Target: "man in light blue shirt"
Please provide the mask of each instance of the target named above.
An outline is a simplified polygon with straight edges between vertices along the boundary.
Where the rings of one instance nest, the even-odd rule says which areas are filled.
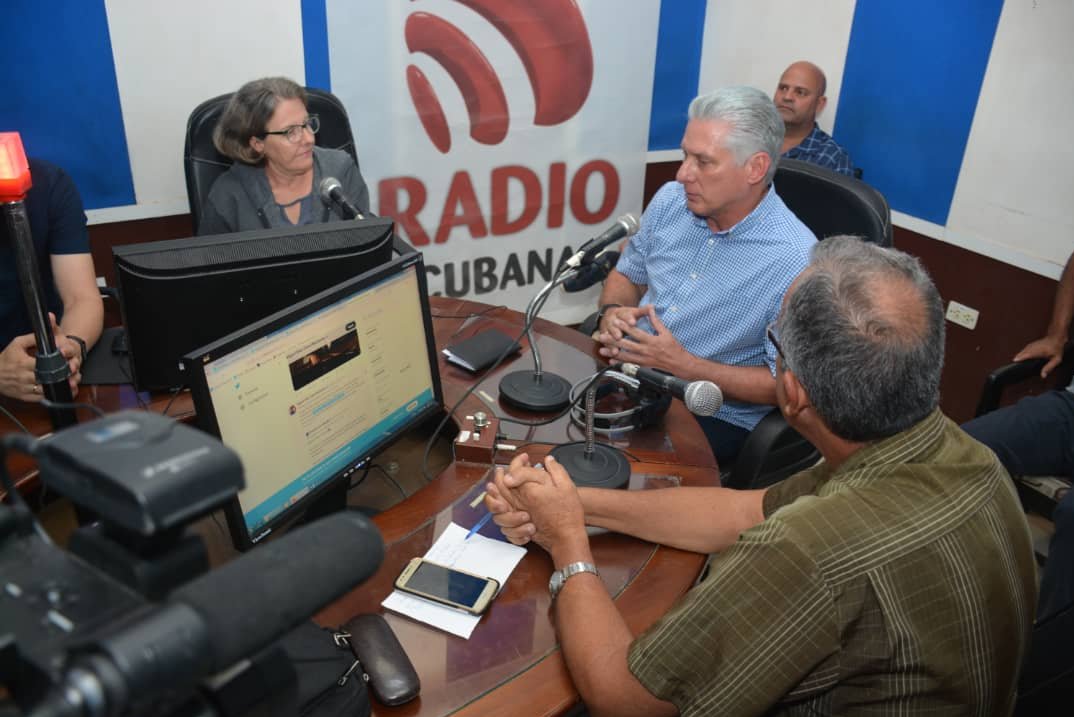
[[[605,281],[600,301],[601,317],[597,336],[603,357],[664,370],[686,380],[711,380],[724,391],[725,404],[715,416],[698,418],[719,462],[733,461],[747,435],[775,403],[775,350],[766,339],[766,326],[778,316],[783,295],[795,277],[806,267],[815,237],[784,204],[771,185],[783,137],[783,122],[770,99],[758,89],[732,86],[696,98],[689,107],[689,120],[682,143],[684,158],[674,181],[659,189],[643,215],[640,232],[628,243],[618,264]]]

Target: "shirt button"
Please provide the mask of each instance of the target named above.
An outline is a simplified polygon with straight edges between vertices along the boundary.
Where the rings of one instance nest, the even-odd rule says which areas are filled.
[[[691,273],[690,278],[694,280],[696,280],[698,277],[699,276],[695,273]]]
[[[710,238],[708,241],[708,243],[710,246],[714,244],[714,239]]]
[[[679,311],[677,306],[672,306],[671,308],[670,306],[670,311],[675,312]]]

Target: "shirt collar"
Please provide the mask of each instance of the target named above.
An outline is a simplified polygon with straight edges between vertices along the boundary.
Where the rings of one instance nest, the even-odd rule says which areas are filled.
[[[941,438],[947,419],[939,408],[935,408],[929,415],[909,428],[894,435],[869,444],[853,454],[835,471],[830,473],[830,477],[835,478],[860,469],[873,466],[912,462],[929,451]]]
[[[775,208],[775,203],[779,201],[774,188],[774,183],[770,182],[767,190],[758,205],[745,217],[737,223],[727,229],[712,233],[718,236],[729,236],[733,233],[738,234],[749,231],[763,222],[765,217],[769,216]],[[691,213],[695,224],[703,225],[711,231],[706,218]]]

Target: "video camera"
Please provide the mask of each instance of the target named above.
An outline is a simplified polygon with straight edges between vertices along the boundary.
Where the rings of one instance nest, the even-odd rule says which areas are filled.
[[[360,514],[343,511],[291,532],[211,572],[202,540],[188,530],[188,524],[230,500],[245,485],[239,456],[214,438],[158,414],[129,410],[68,428],[40,440],[16,433],[0,437],[0,474],[12,505],[0,505],[0,685],[9,691],[8,702],[0,689],[0,715],[71,716],[140,715],[242,715],[256,713],[294,714],[294,670],[275,643],[297,625],[374,573],[383,556],[383,542],[376,528]],[[97,519],[75,531],[66,552],[54,546],[19,496],[5,470],[6,450],[26,452],[37,460],[42,482]],[[340,544],[353,547],[353,560],[335,560]]]

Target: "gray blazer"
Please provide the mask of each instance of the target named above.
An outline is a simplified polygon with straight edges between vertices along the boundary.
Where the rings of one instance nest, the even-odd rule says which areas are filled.
[[[236,162],[213,183],[208,195],[197,234],[206,235],[286,226],[273,196],[263,167]],[[336,207],[323,202],[317,190],[323,177],[335,177],[340,181],[344,193],[365,215],[369,213],[369,192],[357,164],[346,151],[313,147],[314,166],[312,208],[317,223],[345,220]]]

